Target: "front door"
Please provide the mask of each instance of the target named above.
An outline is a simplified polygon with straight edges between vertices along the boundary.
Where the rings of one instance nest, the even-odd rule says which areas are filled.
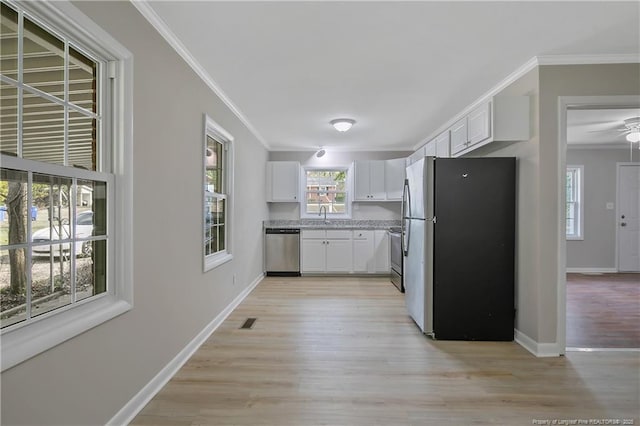
[[[616,222],[618,237],[618,271],[623,272],[636,272],[640,271],[640,164],[618,164],[618,206]]]

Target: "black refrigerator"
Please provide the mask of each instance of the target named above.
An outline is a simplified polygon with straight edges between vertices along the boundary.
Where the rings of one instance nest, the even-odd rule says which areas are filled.
[[[424,333],[434,338],[444,340],[473,340],[512,341],[514,336],[515,232],[516,177],[516,158],[443,158],[425,157],[407,167],[402,209],[405,300],[409,314]]]

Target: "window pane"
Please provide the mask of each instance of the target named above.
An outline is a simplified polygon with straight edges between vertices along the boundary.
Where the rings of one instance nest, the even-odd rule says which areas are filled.
[[[69,47],[69,101],[95,113],[96,112],[97,96],[96,86],[97,64],[93,61],[72,47]]]
[[[0,206],[0,244],[5,245],[27,243],[27,172],[19,171],[8,169],[1,169],[0,176],[0,198],[4,204]]]
[[[58,97],[64,100],[64,42],[29,20],[24,18],[24,33],[23,50],[24,54],[23,73],[23,79],[24,83],[50,94]]]
[[[15,87],[0,81],[0,151],[4,154],[17,155],[17,128],[18,112],[17,105],[18,89]]]
[[[71,200],[70,199],[72,180],[68,178],[33,173],[32,200],[35,207],[35,216],[32,212],[32,241],[36,244],[44,244],[33,248],[34,255],[49,255],[49,244],[51,240],[70,239]],[[65,252],[70,251],[70,247],[67,243],[63,248]]]
[[[35,160],[49,163],[64,164],[64,107],[61,105],[25,91],[24,96],[23,141],[23,158]]]
[[[206,190],[210,192],[219,193],[224,193],[223,180],[223,162],[224,158],[223,153],[223,145],[207,135],[207,144],[205,160],[206,180]]]
[[[1,3],[0,26],[0,73],[17,81],[17,77],[18,31],[18,13],[3,3]]]
[[[225,215],[225,199],[212,198],[207,202],[205,238],[205,255],[213,254],[217,252],[225,249],[225,237],[224,233]]]
[[[46,249],[51,255],[47,257],[34,257],[32,261],[31,272],[32,276],[31,297],[31,316],[34,317],[66,305],[71,304],[70,281],[70,274],[71,262],[68,254],[69,244],[46,246]],[[63,255],[60,256],[61,251]]]
[[[102,293],[106,291],[106,241],[101,240],[99,241],[86,241],[82,243],[82,249],[83,257],[76,260],[76,300],[80,300]]]
[[[93,236],[97,236],[106,235],[107,213],[107,207],[106,196],[107,194],[106,183],[83,180],[77,180],[77,209],[76,238],[87,238]]]
[[[316,170],[309,170],[306,172],[307,190],[309,191],[322,189],[324,191],[344,191],[346,183],[346,171]]]
[[[82,168],[89,170],[96,170],[96,120],[89,116],[84,115],[74,110],[69,110],[69,128],[68,132],[69,142],[69,150],[68,157],[69,165]]]
[[[2,328],[22,321],[26,319],[26,285],[27,281],[26,274],[26,262],[24,249],[16,249],[12,250],[4,250],[0,251],[0,324]]]

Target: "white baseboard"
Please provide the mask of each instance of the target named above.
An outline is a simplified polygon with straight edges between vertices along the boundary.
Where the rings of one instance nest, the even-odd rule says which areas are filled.
[[[582,273],[586,274],[603,273],[616,273],[618,272],[617,268],[579,268],[567,267],[566,270],[567,273]]]
[[[515,341],[530,352],[537,357],[556,357],[560,356],[561,352],[558,347],[557,343],[539,343],[534,340],[525,334],[516,329],[515,330]]]
[[[134,418],[145,406],[165,385],[208,338],[223,322],[230,314],[249,294],[259,283],[264,278],[264,274],[261,274],[245,289],[189,343],[146,385],[128,402],[124,405],[114,417],[107,422],[107,425],[121,426],[129,424]]]

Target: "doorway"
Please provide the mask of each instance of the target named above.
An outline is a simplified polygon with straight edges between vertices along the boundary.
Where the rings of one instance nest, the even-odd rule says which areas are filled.
[[[623,163],[617,165],[617,192],[618,206],[616,218],[617,240],[617,249],[618,271],[623,272],[640,272],[640,163]]]
[[[630,249],[623,249],[617,226],[633,232],[633,226],[622,225],[621,215],[629,218],[629,214],[620,212],[630,206],[625,206],[618,188],[618,164],[626,164],[636,161],[635,166],[640,166],[638,144],[631,145],[622,138],[617,137],[621,144],[626,143],[626,148],[620,145],[617,153],[609,153],[610,158],[608,166],[609,191],[597,201],[597,209],[589,208],[580,215],[585,232],[577,238],[567,238],[566,232],[559,236],[559,254],[563,258],[558,271],[558,342],[561,349],[572,350],[640,350],[640,275],[636,273],[622,273],[625,269],[619,267],[619,262],[625,260],[629,252],[634,259],[633,244],[629,243]],[[573,149],[571,138],[575,136],[569,119],[572,112],[581,111],[628,109],[630,116],[640,116],[640,96],[613,96],[609,97],[560,97],[559,144],[559,176],[565,176],[567,166],[580,162],[568,151]],[[607,249],[598,246],[591,251],[601,254],[607,252],[606,260],[588,257],[589,250],[582,250],[583,263],[576,263],[576,247],[587,247],[595,239],[608,241]],[[567,204],[565,200],[570,190],[562,181],[561,200],[560,230],[564,230],[569,223],[565,221]],[[608,224],[606,237],[598,237],[592,226],[595,222]],[[598,197],[591,192],[594,186],[588,182],[584,186],[584,202]],[[625,171],[623,175],[627,186],[633,189],[636,175]],[[590,146],[592,154],[604,155],[609,146]],[[583,166],[585,174],[592,177],[599,168],[592,165]],[[609,143],[619,134],[617,127],[611,125]],[[638,200],[631,199],[630,204],[637,207],[631,214],[637,223]],[[598,134],[597,128],[591,127],[589,132]],[[628,192],[624,185],[622,191]],[[601,126],[607,120],[601,120]]]

